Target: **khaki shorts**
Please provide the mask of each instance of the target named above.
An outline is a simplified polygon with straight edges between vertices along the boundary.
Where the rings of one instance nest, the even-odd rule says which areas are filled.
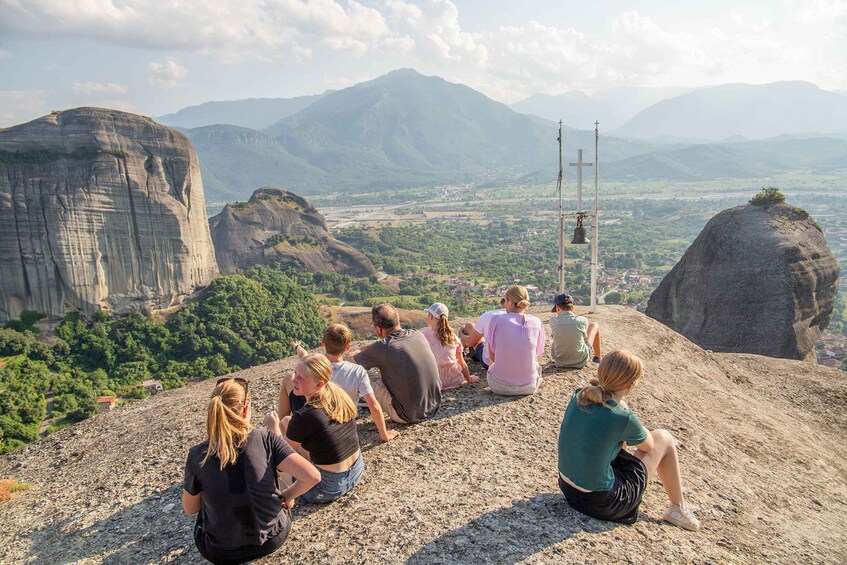
[[[537,367],[538,375],[534,381],[524,385],[512,385],[498,381],[492,376],[490,372],[487,375],[487,380],[489,387],[494,394],[505,396],[522,396],[532,394],[538,389],[542,381],[541,371]]]
[[[380,377],[371,377],[371,384],[375,396],[382,408],[384,412],[392,421],[403,424],[407,423],[401,418],[400,418],[393,406],[392,398],[390,393]]]

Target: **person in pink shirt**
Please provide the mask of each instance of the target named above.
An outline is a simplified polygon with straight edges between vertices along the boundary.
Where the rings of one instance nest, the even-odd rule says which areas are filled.
[[[427,311],[428,317],[428,327],[421,330],[421,332],[427,340],[437,362],[442,390],[460,387],[464,382],[473,383],[479,382],[479,377],[470,374],[469,369],[462,355],[462,345],[449,324],[448,315],[448,308],[443,303],[433,303]]]
[[[494,394],[510,396],[526,395],[534,393],[540,385],[542,380],[540,367],[536,359],[544,353],[546,335],[541,320],[535,316],[524,312],[530,304],[528,294],[524,286],[514,285],[506,291],[504,301],[506,313],[492,319],[487,342],[487,348],[491,361],[487,376],[488,384]]]

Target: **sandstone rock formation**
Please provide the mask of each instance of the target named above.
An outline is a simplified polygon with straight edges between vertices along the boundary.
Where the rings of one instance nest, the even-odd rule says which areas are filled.
[[[782,202],[760,206],[747,204],[723,211],[710,220],[676,266],[670,271],[650,297],[646,313],[705,348],[725,352],[744,352],[777,357],[815,361],[814,345],[823,329],[828,325],[838,287],[839,265],[828,248],[821,229],[805,211]]]
[[[304,198],[287,190],[271,187],[264,187],[255,191],[247,203],[228,204],[219,214],[209,220],[219,267],[223,273],[233,273],[255,266],[278,262],[282,264],[296,264],[311,272],[337,272],[360,276],[367,276],[376,273],[373,265],[365,255],[352,247],[337,240],[329,233],[323,216]]]
[[[369,415],[359,418],[358,429],[367,470],[353,492],[328,505],[295,504],[290,538],[280,551],[255,563],[388,564],[656,564],[844,564],[847,548],[847,444],[843,441],[847,423],[847,373],[802,362],[750,355],[709,353],[657,322],[628,308],[601,305],[591,318],[604,328],[604,347],[628,349],[645,360],[646,374],[627,401],[646,427],[670,429],[678,442],[686,500],[696,507],[703,529],[694,534],[660,521],[668,500],[657,479],[647,485],[637,523],[627,526],[592,519],[570,508],[557,486],[557,435],[568,398],[596,372],[596,368],[556,369],[547,354],[542,357],[543,383],[533,396],[507,398],[490,394],[482,365],[470,362],[470,370],[482,381],[445,392],[437,417],[409,427],[388,423],[402,435],[382,444]],[[0,563],[205,564],[193,544],[194,519],[180,511],[187,449],[205,438],[205,410],[215,379],[155,395],[59,431],[0,458],[0,477],[32,485],[0,508]],[[253,390],[253,424],[260,426],[264,412],[276,408],[281,375],[295,367],[296,356],[239,372]],[[548,321],[550,308],[537,307],[531,312]]]
[[[80,108],[44,116],[31,122],[0,131],[0,319],[14,318],[27,308],[58,317],[73,309],[88,314],[103,309],[120,313],[134,307],[161,309],[177,304],[198,286],[207,284],[218,274],[205,211],[202,182],[196,153],[185,135],[140,116],[107,109]]]

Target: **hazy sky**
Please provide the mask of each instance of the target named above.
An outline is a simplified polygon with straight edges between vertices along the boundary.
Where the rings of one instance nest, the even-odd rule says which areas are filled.
[[[847,90],[847,0],[690,1],[602,0],[575,2],[568,0],[413,0],[0,0],[0,127],[27,121],[56,109],[87,105],[112,107],[155,116],[205,101],[260,97],[288,97],[337,89],[404,66],[466,84],[501,102],[514,102],[536,92],[558,94],[571,90],[593,91],[614,86],[701,86],[736,82],[763,83],[781,80],[808,80],[827,90]]]

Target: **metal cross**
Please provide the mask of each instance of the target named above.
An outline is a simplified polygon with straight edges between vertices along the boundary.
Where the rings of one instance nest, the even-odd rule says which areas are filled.
[[[582,171],[583,167],[589,167],[594,165],[590,162],[583,162],[583,149],[578,149],[578,161],[575,163],[569,163],[569,166],[573,166],[577,167],[577,212],[583,211],[582,204]]]

